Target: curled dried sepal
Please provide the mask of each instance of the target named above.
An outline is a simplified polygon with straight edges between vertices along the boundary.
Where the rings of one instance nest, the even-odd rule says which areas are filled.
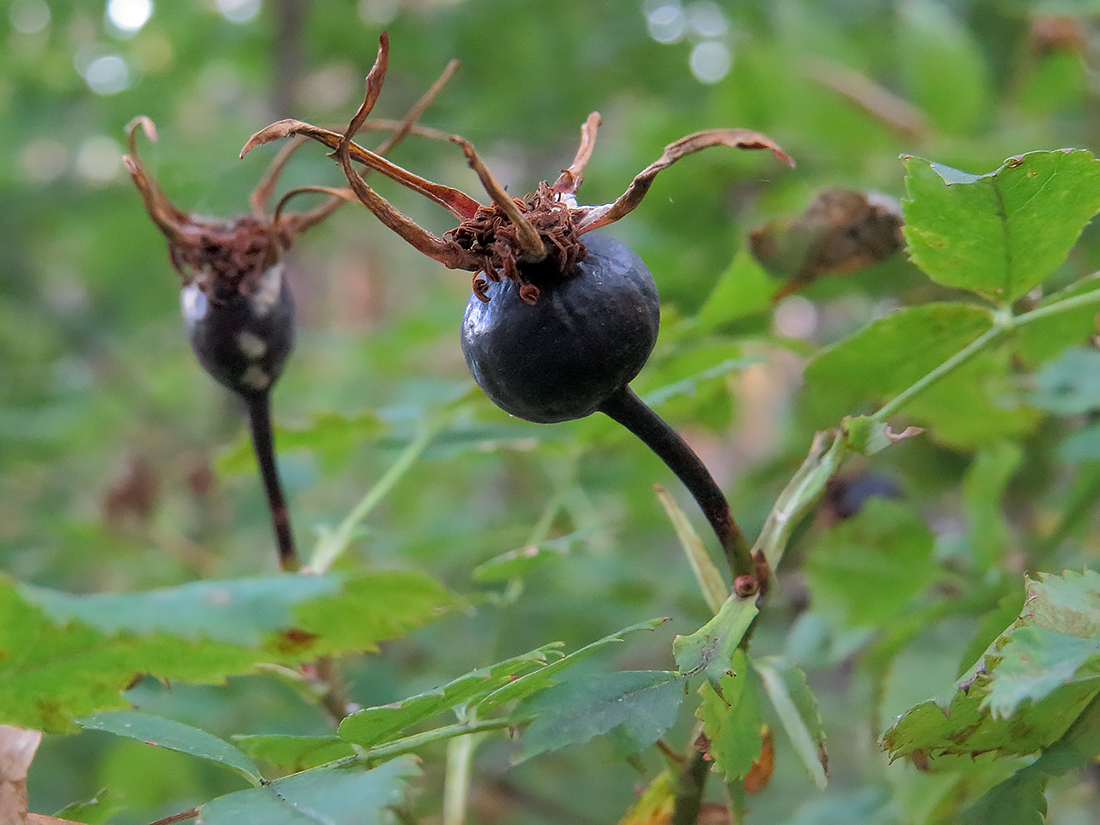
[[[432,182],[410,172],[352,141],[347,141],[347,149],[350,159],[397,182],[437,203],[461,219],[472,216],[480,206],[478,202],[458,190]],[[339,149],[343,141],[342,133],[293,119],[284,119],[271,124],[252,135],[241,150],[241,157],[257,147],[277,140],[300,135],[318,142],[334,151]],[[450,140],[452,136],[448,133],[416,127],[410,133],[443,140]],[[368,130],[372,124],[363,124],[359,130]]]
[[[462,148],[470,166],[474,170],[486,191],[499,211],[503,213],[508,222],[514,226],[520,261],[527,262],[539,262],[547,257],[546,249],[537,231],[520,209],[515,199],[508,195],[504,188],[495,178],[477,154],[470,142],[456,135],[452,140]]]
[[[517,282],[521,299],[531,304],[539,300],[538,279],[571,277],[586,253],[580,235],[619,220],[639,205],[658,173],[685,156],[712,146],[770,150],[778,158],[793,166],[790,156],[766,135],[746,129],[717,129],[691,134],[666,146],[661,157],[637,175],[621,197],[603,206],[577,206],[575,195],[582,181],[584,167],[591,157],[600,120],[598,112],[591,113],[582,126],[580,146],[571,165],[561,173],[553,185],[543,181],[534,194],[521,199],[507,195],[470,143],[459,135],[448,138],[461,147],[492,202],[484,206],[461,191],[425,180],[352,142],[355,132],[368,127],[366,120],[379,95],[388,59],[388,35],[382,34],[374,66],[367,78],[365,99],[343,134],[297,120],[278,121],[254,134],[244,146],[242,155],[261,144],[298,135],[306,136],[330,148],[358,199],[384,224],[425,255],[450,267],[474,272],[473,293],[485,301],[487,284],[505,277]],[[442,238],[427,231],[391,205],[366,183],[353,161],[378,172],[448,209],[462,222]]]
[[[657,174],[685,156],[713,146],[747,149],[768,149],[779,159],[793,167],[794,160],[772,140],[759,132],[743,129],[715,129],[690,134],[666,146],[660,158],[637,175],[624,193],[614,203],[593,207],[580,207],[575,213],[578,234],[583,234],[619,220],[638,206],[644,198]]]
[[[145,168],[137,148],[136,139],[139,126],[150,141],[156,142],[157,136],[155,125],[151,119],[146,116],[138,116],[131,120],[126,127],[129,154],[123,156],[124,163],[141,196],[147,211],[154,222],[171,241],[180,239],[179,227],[188,221],[188,216],[172,204],[155,179]]]
[[[581,140],[575,158],[569,167],[561,172],[558,178],[552,186],[552,190],[566,198],[572,198],[576,193],[583,180],[583,170],[591,156],[594,148],[598,128],[601,123],[601,117],[599,112],[591,112],[581,128]],[[570,206],[576,207],[575,200]]]

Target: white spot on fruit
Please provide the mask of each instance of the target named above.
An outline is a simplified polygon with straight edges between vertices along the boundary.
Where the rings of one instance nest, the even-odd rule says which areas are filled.
[[[280,263],[265,271],[250,298],[252,310],[256,317],[262,318],[268,316],[278,300],[282,285],[282,264]]]
[[[252,361],[256,361],[263,357],[267,350],[267,344],[257,335],[249,331],[245,330],[238,335],[237,343],[240,350],[246,358]]]
[[[181,307],[184,320],[189,328],[193,328],[206,315],[208,304],[206,296],[196,283],[192,282],[181,291]]]
[[[259,366],[254,364],[249,366],[240,379],[240,383],[247,388],[259,391],[267,389],[271,382],[271,377]]]

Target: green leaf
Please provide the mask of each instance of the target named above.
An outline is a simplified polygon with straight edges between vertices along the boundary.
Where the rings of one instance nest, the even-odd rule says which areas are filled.
[[[147,744],[183,753],[215,763],[234,771],[254,785],[261,785],[264,780],[257,766],[242,752],[223,740],[205,731],[177,721],[133,710],[124,710],[99,714],[79,720],[78,725],[87,730],[98,730],[137,740]]]
[[[761,731],[763,722],[756,684],[753,679],[753,672],[742,650],[736,650],[733,660],[733,675],[724,675],[721,680],[721,696],[708,681],[700,686],[701,703],[695,714],[702,723],[704,732],[709,740],[709,751],[717,769],[727,781],[744,778],[762,751]]]
[[[488,583],[502,581],[525,576],[535,570],[559,560],[568,555],[572,545],[589,535],[593,531],[587,530],[577,532],[551,540],[528,545],[505,552],[477,566],[471,573],[471,578],[478,583]]]
[[[817,707],[817,702],[809,688],[803,671],[784,657],[776,656],[753,660],[752,664],[762,679],[765,689],[782,725],[795,749],[817,786],[823,790],[827,783],[827,758],[824,729]]]
[[[690,676],[703,671],[716,691],[721,692],[721,679],[732,672],[734,654],[746,632],[759,611],[754,600],[731,595],[724,603],[716,616],[694,633],[686,636],[677,636],[673,643],[673,650],[677,665],[681,673]]]
[[[369,770],[358,767],[317,768],[278,779],[262,787],[238,792],[219,797],[200,807],[197,825],[241,825],[245,823],[263,823],[269,825],[379,825],[389,821],[389,808],[402,800],[408,781],[420,773],[413,757],[401,757]]]
[[[965,476],[963,484],[963,502],[969,518],[968,532],[978,570],[989,570],[1002,559],[1008,548],[1009,530],[1002,501],[1006,487],[1022,461],[1023,452],[1016,443],[1002,442],[979,450]]]
[[[268,762],[282,772],[289,772],[305,770],[355,754],[350,744],[336,736],[245,735],[236,735],[231,738],[240,749],[254,760]]]
[[[1032,321],[1014,331],[1013,345],[1015,353],[1030,367],[1037,367],[1058,355],[1066,348],[1085,344],[1096,332],[1097,305],[1087,302],[1082,306]],[[1055,293],[1044,297],[1034,309],[1040,310],[1056,306],[1066,300],[1096,292],[1100,287],[1100,273],[1082,279]]]
[[[1063,262],[1087,224],[1100,208],[1100,165],[1090,153],[1081,149],[1030,153],[1010,159],[997,171],[977,177],[917,158],[905,159],[908,199],[902,202],[905,219],[904,232],[912,259],[937,283],[976,292],[1006,305],[1041,283]]]
[[[476,701],[514,680],[517,674],[546,664],[548,652],[561,656],[557,649],[560,645],[552,644],[484,668],[477,669],[437,689],[389,705],[369,708],[355,712],[341,722],[338,732],[342,740],[364,747],[371,747],[397,738],[409,727],[450,709]]]
[[[717,614],[730,594],[724,579],[708,553],[702,541],[681,509],[673,498],[663,487],[655,486],[656,495],[672,522],[682,547],[707,605],[711,612]]]
[[[799,405],[809,417],[809,424],[816,428],[834,427],[846,415],[858,412],[869,403],[877,402],[898,394],[984,333],[993,325],[990,313],[981,307],[961,304],[932,303],[901,310],[871,323],[847,339],[823,351],[807,365],[804,375],[806,391]]]
[[[1100,573],[1086,571],[1082,574],[1067,572],[1062,577],[1043,575],[1028,582],[1024,611],[1019,620],[995,641],[986,657],[986,668],[993,678],[985,704],[995,716],[1010,716],[1022,702],[1042,699],[1062,685],[1084,681],[1100,689],[1100,587]]]
[[[517,718],[533,718],[523,735],[523,757],[527,758],[569,745],[585,743],[598,735],[610,735],[619,753],[631,754],[650,746],[674,723],[684,695],[684,677],[677,672],[654,671],[627,671],[585,677],[556,685],[524,702],[517,711]]]
[[[558,674],[586,659],[610,644],[621,642],[626,635],[641,630],[653,630],[668,620],[664,618],[656,618],[630,626],[593,642],[556,661],[550,663],[542,668],[523,675],[496,690],[479,703],[478,710],[488,710],[512,701],[523,699],[550,686]]]
[[[782,285],[782,281],[772,278],[756,260],[746,245],[740,249],[718,281],[696,316],[697,330],[702,333],[712,332],[738,319],[769,310],[772,296]]]
[[[107,788],[102,788],[90,799],[85,801],[71,803],[65,806],[54,814],[54,818],[95,825],[101,825],[108,823],[126,808],[118,793],[114,792]]]
[[[979,825],[1001,825],[1005,823],[1020,823],[1024,825],[1043,825],[1047,808],[1044,792],[1049,778],[1084,768],[1100,754],[1100,701],[1095,698],[1064,736],[1044,751],[1039,758],[990,790],[977,802],[964,811],[962,821]]]
[[[1027,582],[1027,595],[1021,615],[990,646],[970,675],[959,682],[946,707],[935,701],[924,702],[904,714],[882,739],[892,756],[907,755],[918,749],[928,754],[995,751],[1000,754],[1030,754],[1055,742],[1100,692],[1100,574],[1088,571],[1061,576],[1043,575]]]
[[[1036,389],[1028,396],[1029,402],[1035,406],[1058,415],[1079,415],[1100,409],[1100,350],[1081,347],[1067,350],[1059,357],[1046,363],[1035,378]]]
[[[457,603],[434,579],[418,573],[380,572],[345,577],[286,575],[227,581],[209,581],[135,594],[82,596],[20,586],[0,578],[0,710],[4,722],[51,731],[72,730],[73,718],[128,705],[119,692],[138,674],[199,683],[217,683],[232,675],[253,672],[262,662],[292,665],[315,656],[375,649],[379,641],[396,637],[432,619]]]
[[[806,562],[805,567],[810,590],[815,596],[815,605],[827,613],[838,614],[851,626],[882,626],[899,613],[911,599],[921,593],[935,577],[938,568],[933,559],[934,537],[930,529],[913,509],[905,503],[880,497],[867,499],[859,514],[839,522],[821,534]]]

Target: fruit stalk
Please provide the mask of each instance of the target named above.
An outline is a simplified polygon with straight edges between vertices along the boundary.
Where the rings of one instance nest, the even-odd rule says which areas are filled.
[[[277,470],[270,409],[270,393],[264,392],[245,398],[252,441],[269,506],[277,548],[280,567],[284,572],[295,572],[301,567],[295,547],[288,509]]]
[[[677,476],[696,500],[721,543],[728,563],[735,579],[744,576],[756,577],[756,569],[746,537],[732,514],[728,501],[701,459],[675,430],[637,396],[628,385],[611,394],[598,409],[629,430],[651,449]]]

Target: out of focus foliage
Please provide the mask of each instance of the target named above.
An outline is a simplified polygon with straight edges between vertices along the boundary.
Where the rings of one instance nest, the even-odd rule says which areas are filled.
[[[520,744],[494,731],[421,748],[366,772],[331,768],[278,780],[287,799],[371,797],[371,817],[400,800],[411,822],[439,815],[445,787],[463,789],[470,823],[614,822],[631,808],[659,811],[663,760],[651,743],[662,734],[680,751],[698,718],[714,732],[716,769],[742,777],[760,751],[760,723],[776,731],[772,782],[747,802],[746,822],[853,823],[1039,822],[1084,823],[1100,820],[1095,738],[1098,611],[1095,557],[1100,544],[1100,395],[1094,302],[1020,327],[1007,345],[987,348],[890,420],[927,431],[846,466],[798,532],[755,626],[751,654],[731,676],[695,647],[708,620],[736,643],[752,615],[709,610],[652,485],[666,486],[701,533],[705,525],[669,470],[605,418],[544,427],[508,419],[472,386],[457,341],[469,280],[418,255],[354,205],[298,240],[289,260],[299,319],[298,347],[273,396],[281,463],[300,544],[309,552],[426,432],[428,446],[390,483],[329,578],[259,587],[275,566],[264,500],[236,404],[193,363],[178,313],[178,279],[121,163],[126,123],[144,113],[159,129],[142,154],[178,206],[207,216],[240,214],[272,151],[236,156],[252,132],[283,116],[344,125],[357,107],[381,30],[390,31],[391,71],[375,114],[399,118],[454,57],[462,66],[422,122],[469,138],[513,194],[529,191],[570,163],[585,115],[598,109],[604,120],[579,199],[608,202],[673,139],[704,128],[738,125],[768,133],[798,160],[793,172],[760,154],[710,149],[664,172],[641,207],[612,229],[649,264],[662,291],[663,337],[634,388],[690,440],[724,487],[745,530],[754,536],[819,431],[890,400],[997,324],[984,299],[1018,313],[1089,294],[1100,262],[1094,158],[1100,147],[1100,17],[1095,3],[973,0],[584,0],[205,0],[201,2],[10,0],[0,31],[0,409],[0,650],[0,691],[27,701],[0,705],[0,720],[50,729],[30,770],[30,810],[48,813],[98,797],[68,818],[144,823],[208,802],[207,821],[282,821],[247,783],[330,762],[403,735],[514,712],[534,721]],[[751,230],[796,217],[828,186],[905,200],[905,252],[851,273],[808,278],[774,307],[784,267],[761,267],[748,251]],[[419,174],[477,194],[477,182],[456,146],[411,136],[391,157]],[[350,697],[365,709],[335,729],[294,660],[338,653]],[[295,155],[282,186],[342,184],[338,168],[312,144]],[[378,190],[438,233],[452,228],[447,215],[383,180]],[[256,614],[195,617],[226,593],[267,605]],[[75,716],[129,703],[144,712],[120,721],[103,712],[71,734]],[[685,701],[686,656],[696,655],[704,683]],[[121,698],[111,689],[136,666],[170,681],[137,678]],[[1014,201],[1031,170],[1053,183]],[[468,786],[446,771],[469,758]],[[815,756],[828,742],[828,786]],[[727,804],[717,777],[707,799]]]

